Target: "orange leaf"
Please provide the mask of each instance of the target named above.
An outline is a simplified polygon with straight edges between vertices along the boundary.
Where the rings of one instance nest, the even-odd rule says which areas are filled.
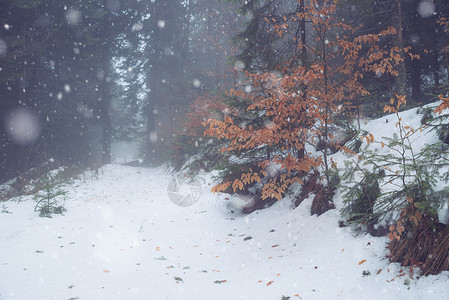
[[[382,269],[379,269],[377,272],[377,274],[380,274],[382,271]]]
[[[267,286],[271,285],[274,281],[269,281],[267,284]]]
[[[361,261],[357,264],[360,265],[366,262],[368,260],[365,259]]]
[[[156,251],[160,251],[160,247],[156,247]]]
[[[110,271],[108,270],[103,270],[104,273],[110,273]]]
[[[273,245],[272,248],[280,246],[278,245]]]
[[[393,242],[393,235],[390,233],[389,232],[388,236],[391,242],[392,240]]]

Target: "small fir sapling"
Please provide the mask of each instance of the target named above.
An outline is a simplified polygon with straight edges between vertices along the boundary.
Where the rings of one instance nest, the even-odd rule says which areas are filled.
[[[42,184],[43,182],[42,190],[34,195],[34,199],[36,203],[34,211],[39,211],[39,217],[51,217],[52,214],[61,214],[66,210],[64,205],[59,205],[59,201],[61,198],[65,199],[67,192],[64,188],[62,183],[56,180],[50,173],[43,177]]]
[[[361,137],[369,143],[375,143],[382,149],[388,149],[388,151],[380,152],[365,149],[359,156],[359,161],[355,163],[348,163],[344,178],[345,182],[353,182],[356,174],[362,179],[352,186],[347,188],[344,196],[345,207],[342,212],[352,221],[367,224],[383,220],[387,222],[397,221],[409,216],[402,215],[403,210],[412,204],[414,208],[412,217],[421,216],[435,216],[449,194],[447,189],[438,191],[434,189],[438,181],[443,181],[447,178],[439,172],[441,167],[449,165],[446,152],[435,150],[441,148],[434,145],[425,145],[422,149],[418,150],[416,145],[417,135],[421,133],[424,127],[416,129],[404,124],[403,119],[399,115],[399,107],[405,104],[405,96],[397,96],[397,100],[392,98],[390,105],[386,106],[384,110],[395,114],[397,119],[396,127],[398,132],[393,134],[393,137],[383,137],[381,141],[376,141],[373,135],[369,133]],[[403,231],[397,232],[397,226],[390,228],[392,237],[399,238]],[[408,225],[414,225],[411,221]]]

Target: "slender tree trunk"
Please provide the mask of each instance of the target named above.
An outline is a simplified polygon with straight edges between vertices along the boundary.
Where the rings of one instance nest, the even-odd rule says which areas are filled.
[[[438,54],[439,48],[438,49],[439,41],[439,36],[437,33],[437,28],[436,19],[434,16],[431,21],[432,23],[432,35],[433,37],[431,42],[432,48],[432,67],[434,75],[434,82],[435,86],[439,86],[440,84],[440,76],[439,71],[440,67],[439,62],[439,52]]]
[[[101,83],[100,89],[101,89],[100,109],[101,113],[100,117],[103,125],[102,148],[102,164],[111,164],[111,152],[112,130],[111,117],[110,112],[111,90],[110,84],[111,78],[111,73],[110,60],[111,54],[110,52],[113,47],[113,43],[112,40],[107,40],[102,46],[103,48],[103,66],[104,78]],[[113,32],[113,23],[109,12],[108,15],[103,18],[101,31],[104,35],[110,38]]]
[[[434,78],[434,82],[435,86],[439,86],[440,84],[439,64],[438,58],[438,54],[437,49],[434,49],[433,54],[433,66]]]
[[[421,76],[421,69],[422,71],[421,63],[419,59],[413,59],[411,63],[411,81],[412,93],[411,98],[413,102],[417,102],[421,100],[422,93],[421,86],[422,81]]]
[[[330,146],[329,135],[329,127],[330,110],[328,84],[328,67],[326,47],[325,40],[325,35],[323,34],[321,41],[323,49],[323,66],[324,88],[325,106],[324,127],[324,131],[323,138],[324,144],[323,157],[325,169],[325,176],[328,184],[330,183],[329,170],[328,160],[328,156],[327,152]]]
[[[308,63],[307,50],[305,46],[306,44],[306,20],[304,17],[301,21],[300,25],[301,35],[301,42],[302,46],[301,53],[301,57],[302,65],[307,67]],[[305,9],[305,7],[304,0],[300,0],[300,12],[303,13]]]
[[[435,12],[432,16],[425,20],[425,24],[420,28],[423,35],[429,36],[430,41],[425,42],[430,45],[431,53],[431,68],[433,72],[434,84],[437,88],[440,84],[440,67],[439,56],[440,34],[438,33],[439,29],[439,24],[438,26],[437,21],[441,16],[442,7],[441,9],[441,3],[437,3],[440,1],[433,1],[435,4]]]
[[[399,49],[402,60],[397,67],[397,71],[399,72],[399,75],[395,77],[395,85],[394,92],[399,95],[407,95],[407,73],[406,69],[405,60],[403,40],[402,15],[402,5],[401,0],[394,0],[392,12],[393,12],[392,25],[397,30],[397,34],[392,37],[393,46]]]
[[[189,38],[190,38],[191,27],[192,27],[191,21],[192,11],[194,8],[195,2],[193,1],[188,0],[187,2],[186,0],[186,8],[183,27],[183,36],[181,50],[180,49],[181,55],[181,65],[182,65],[181,69],[183,73],[185,79],[186,79],[187,73],[187,69],[188,53],[190,42]]]
[[[446,68],[447,76],[447,80],[449,80],[449,53],[447,54],[446,55],[446,64],[447,62]]]
[[[103,126],[102,152],[102,164],[111,164],[111,150],[112,132],[112,128],[110,112],[110,96],[109,85],[106,80],[102,83],[104,84],[101,102],[101,118]]]
[[[300,22],[295,37],[297,41],[302,41],[297,45],[299,52],[300,50],[299,56],[300,62],[302,66],[307,68],[308,64],[308,58],[306,44],[306,21],[304,17]],[[303,159],[305,155],[305,149],[304,144],[302,149],[297,149],[296,156],[299,161]],[[300,13],[304,13],[305,7],[304,0],[300,0],[297,7],[296,11]],[[301,87],[303,94],[303,101],[306,101],[307,95],[307,87],[304,83]],[[301,135],[300,140],[306,140],[302,133],[301,129],[296,131]],[[299,114],[306,114],[306,109],[303,109]],[[305,124],[299,124],[299,126],[308,126]]]
[[[154,139],[156,132],[156,122],[154,113],[155,107],[153,103],[151,103],[151,98],[148,106],[147,117],[146,143],[146,153],[145,162],[151,164],[154,159],[155,143],[155,139]]]
[[[423,30],[423,27],[428,27],[429,23],[418,15],[417,10],[421,2],[417,0],[413,0],[411,4],[414,10],[411,17],[412,29],[419,37],[419,41],[413,48],[414,54],[417,54],[421,56],[421,59],[413,59],[411,62],[410,79],[411,77],[411,88],[412,92],[411,96],[411,100],[416,103],[422,100],[422,73],[423,69],[422,67],[421,60],[424,56],[423,45],[427,44],[429,39],[428,40],[427,35],[432,35],[428,32]]]

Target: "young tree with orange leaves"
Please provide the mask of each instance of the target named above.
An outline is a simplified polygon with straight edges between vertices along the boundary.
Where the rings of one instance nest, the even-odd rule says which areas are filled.
[[[232,89],[231,94],[247,102],[247,112],[264,117],[265,121],[263,125],[239,124],[229,115],[223,120],[208,119],[206,134],[226,141],[226,146],[220,151],[243,154],[259,148],[267,147],[271,151],[264,157],[258,157],[256,166],[232,181],[226,181],[212,189],[217,192],[232,188],[234,193],[258,182],[263,184],[262,191],[262,199],[273,198],[280,200],[291,185],[296,182],[302,183],[304,177],[312,171],[320,172],[330,188],[331,170],[335,164],[329,156],[331,146],[343,151],[349,151],[346,147],[340,146],[333,134],[333,130],[335,118],[350,107],[351,101],[357,96],[369,93],[359,82],[364,72],[395,73],[394,67],[402,61],[399,48],[381,49],[377,44],[382,37],[395,33],[395,29],[389,29],[378,34],[365,35],[354,38],[355,32],[352,27],[336,19],[337,1],[321,1],[311,0],[302,11],[297,12],[294,17],[298,20],[304,20],[311,25],[314,41],[308,44],[298,43],[300,49],[307,49],[309,62],[308,66],[294,65],[278,66],[278,73],[270,72],[254,74],[245,71],[245,75],[252,83],[252,93]],[[276,19],[273,28],[281,37],[288,29],[288,23],[285,17],[285,24]],[[280,171],[275,174],[269,174],[273,166]],[[322,144],[321,153],[315,151],[318,144]]]

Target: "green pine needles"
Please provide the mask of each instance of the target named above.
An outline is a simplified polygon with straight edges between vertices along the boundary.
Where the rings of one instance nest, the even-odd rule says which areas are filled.
[[[400,213],[409,203],[406,199],[413,199],[413,204],[422,215],[431,216],[436,216],[438,211],[449,196],[449,188],[437,189],[438,182],[447,181],[446,172],[439,173],[449,166],[448,154],[441,141],[434,144],[418,147],[417,142],[425,126],[415,129],[405,123],[398,113],[400,105],[405,104],[405,97],[399,96],[397,100],[392,99],[391,104],[386,106],[384,110],[395,114],[397,119],[396,127],[398,131],[391,137],[384,137],[380,140],[375,140],[373,135],[369,133],[363,134],[361,138],[369,143],[359,155],[357,160],[346,162],[346,170],[343,175],[343,180],[347,183],[353,183],[352,186],[345,187],[343,196],[345,206],[341,212],[347,217],[349,222],[361,223],[369,226],[384,221],[388,224],[396,221]],[[381,147],[374,150],[368,148],[370,144],[376,144]]]
[[[58,205],[61,199],[65,201],[65,197],[67,193],[63,186],[62,182],[58,181],[50,173],[43,177],[42,182],[42,188],[39,192],[34,195],[34,199],[36,203],[34,211],[39,211],[39,217],[51,217],[52,214],[61,214],[66,210],[63,205]]]

